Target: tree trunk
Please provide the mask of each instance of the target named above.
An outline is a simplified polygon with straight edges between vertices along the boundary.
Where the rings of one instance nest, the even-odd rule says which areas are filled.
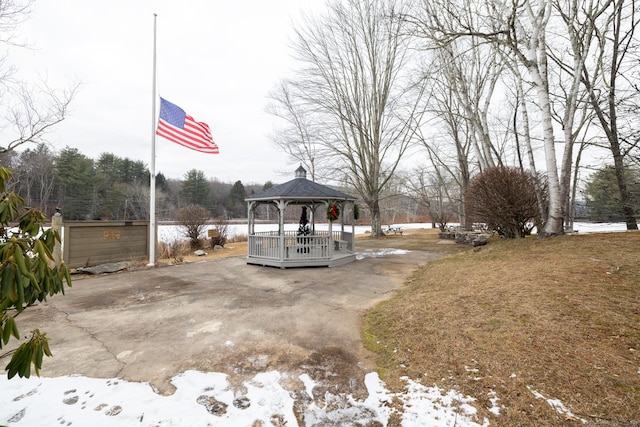
[[[548,198],[549,202],[546,221],[541,236],[548,236],[563,234],[563,194],[559,177],[555,145],[555,140],[553,128],[547,70],[547,56],[545,34],[545,30],[551,11],[551,3],[549,2],[541,6],[541,12],[544,6],[544,14],[532,18],[534,33],[531,37],[529,47],[526,53],[525,63],[536,90],[538,99],[541,116],[548,185]]]
[[[382,232],[381,214],[379,205],[379,201],[377,199],[366,203],[370,209],[371,219],[371,237],[380,237],[384,235],[383,230]]]
[[[620,144],[618,121],[619,101],[625,97],[625,91],[620,95],[617,88],[617,78],[622,75],[623,66],[629,47],[628,40],[632,40],[637,24],[633,22],[625,27],[625,1],[612,3],[613,9],[606,27],[601,27],[597,33],[600,48],[598,52],[598,64],[610,64],[608,69],[597,70],[604,76],[608,74],[608,81],[599,83],[604,87],[599,88],[596,71],[591,77],[588,68],[583,66],[582,79],[589,92],[589,99],[602,128],[606,135],[614,162],[617,183],[620,196],[621,209],[625,218],[627,230],[637,230],[638,226],[634,213],[630,192],[627,187],[624,172],[624,154]],[[601,98],[606,91],[607,97],[607,115],[602,107]],[[627,4],[632,8],[636,5],[632,2]],[[607,57],[606,62],[602,59]],[[627,16],[635,16],[631,14]]]
[[[616,103],[617,97],[616,88],[617,68],[612,68],[609,78],[609,86],[608,103],[610,122],[610,131],[608,135],[610,146],[614,161],[616,178],[620,195],[621,208],[626,221],[627,230],[637,230],[638,228],[631,199],[631,195],[627,187],[624,171],[624,156],[621,149],[618,130],[617,111]],[[617,64],[621,61],[618,43],[616,43],[613,54],[612,63]],[[616,8],[616,21],[621,19],[622,7],[622,1]],[[617,25],[614,32],[616,42],[620,41],[620,25]]]
[[[523,126],[526,146],[527,156],[529,162],[531,174],[535,179],[536,195],[542,228],[544,227],[548,220],[548,212],[546,208],[544,189],[542,184],[540,175],[538,174],[532,145],[528,111],[525,100],[522,85],[523,80],[518,72],[517,88],[521,101]],[[540,226],[537,230],[540,231]]]
[[[549,98],[549,93],[545,81],[540,73],[537,64],[529,67],[529,73],[535,85],[541,110],[544,144],[545,160],[547,172],[548,188],[548,203],[547,220],[541,234],[543,236],[549,236],[562,234],[563,230],[563,204],[561,187],[559,178],[555,147],[555,141],[552,120],[552,115]]]
[[[618,187],[620,194],[620,199],[622,210],[625,220],[627,230],[638,230],[638,225],[634,213],[630,192],[627,186],[624,171],[623,157],[616,137],[615,142],[611,141],[611,149],[614,159],[615,173]]]

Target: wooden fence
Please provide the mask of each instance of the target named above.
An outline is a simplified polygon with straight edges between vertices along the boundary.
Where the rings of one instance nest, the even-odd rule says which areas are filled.
[[[62,225],[63,230],[62,235],[63,246],[62,251],[62,258],[67,265],[72,268],[85,267],[114,262],[138,260],[149,260],[149,221],[64,221]]]

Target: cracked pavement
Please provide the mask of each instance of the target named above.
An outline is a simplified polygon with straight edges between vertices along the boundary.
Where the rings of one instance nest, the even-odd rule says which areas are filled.
[[[177,374],[189,370],[228,373],[230,382],[238,384],[257,373],[272,370],[295,373],[307,372],[317,381],[331,379],[332,387],[357,394],[365,374],[374,370],[373,356],[362,347],[360,332],[364,312],[402,284],[404,279],[420,264],[442,257],[441,253],[412,251],[405,254],[363,259],[340,267],[280,269],[245,264],[245,257],[213,259],[201,262],[110,274],[75,280],[64,296],[54,296],[47,301],[24,311],[16,320],[23,335],[36,327],[46,331],[54,357],[45,359],[41,375],[49,377],[76,374],[100,378],[117,378],[148,382],[159,392],[166,395],[174,391],[169,380]]]

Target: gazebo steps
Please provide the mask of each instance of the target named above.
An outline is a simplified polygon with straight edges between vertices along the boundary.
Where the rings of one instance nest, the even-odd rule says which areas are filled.
[[[290,258],[286,260],[271,259],[251,257],[247,256],[247,264],[276,267],[281,268],[321,267],[334,267],[346,264],[356,260],[356,254],[334,254],[333,258]]]

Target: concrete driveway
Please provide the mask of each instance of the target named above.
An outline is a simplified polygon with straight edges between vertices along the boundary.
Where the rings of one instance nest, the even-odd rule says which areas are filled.
[[[134,381],[147,381],[162,394],[172,394],[173,387],[169,380],[177,374],[187,370],[228,373],[230,382],[240,383],[258,372],[274,369],[295,373],[306,372],[318,381],[331,377],[333,389],[344,388],[355,395],[364,375],[374,368],[372,357],[362,346],[360,330],[364,312],[402,284],[404,278],[419,265],[444,255],[440,253],[413,251],[404,254],[364,258],[350,264],[333,268],[279,269],[247,265],[244,257],[214,259],[204,262],[153,268],[75,280],[65,296],[55,296],[48,301],[25,311],[18,318],[20,330],[24,334],[36,327],[47,331],[54,357],[45,360],[42,375],[47,377],[75,374],[101,378],[122,378]]]

